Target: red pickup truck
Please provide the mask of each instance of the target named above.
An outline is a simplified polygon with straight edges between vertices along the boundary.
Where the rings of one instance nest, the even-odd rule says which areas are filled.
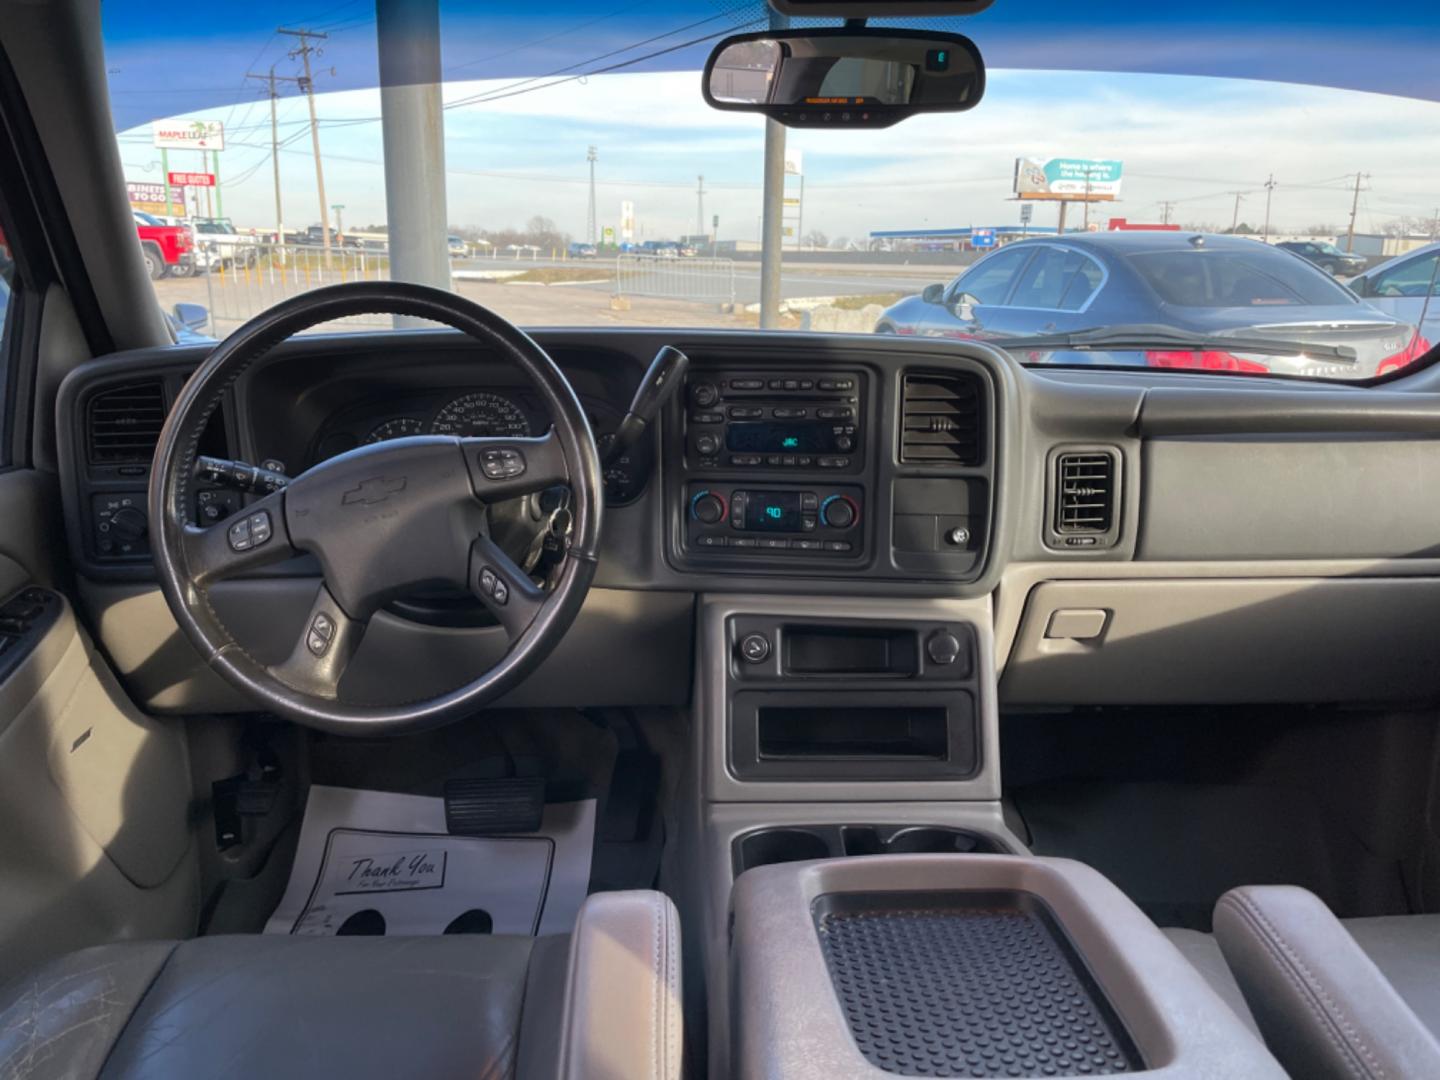
[[[132,210],[148,274],[152,281],[170,275],[178,277],[190,276],[195,267],[192,236],[188,227],[164,224],[143,211]]]

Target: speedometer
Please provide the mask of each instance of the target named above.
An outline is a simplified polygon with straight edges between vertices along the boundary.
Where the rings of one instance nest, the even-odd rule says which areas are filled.
[[[431,434],[467,437],[488,436],[513,437],[528,437],[531,433],[530,422],[517,404],[509,399],[490,392],[475,392],[460,397],[446,404],[436,415],[431,425]]]

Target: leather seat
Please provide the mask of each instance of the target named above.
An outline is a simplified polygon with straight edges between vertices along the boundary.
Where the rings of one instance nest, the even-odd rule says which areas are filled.
[[[1237,1012],[1260,1032],[1274,1054],[1293,1075],[1318,1078],[1440,1076],[1440,915],[1412,915],[1338,920],[1318,897],[1303,889],[1286,886],[1257,886],[1231,890],[1216,905],[1213,937],[1186,930],[1165,931]]]
[[[471,935],[416,938],[221,936],[178,942],[137,942],[100,946],[69,955],[8,986],[0,1000],[0,1077],[138,1080],[142,1078],[306,1078],[468,1080],[510,1077],[580,1080],[673,1080],[680,1075],[681,1023],[678,918],[670,900],[656,892],[599,893],[585,902],[573,935],[541,938]]]

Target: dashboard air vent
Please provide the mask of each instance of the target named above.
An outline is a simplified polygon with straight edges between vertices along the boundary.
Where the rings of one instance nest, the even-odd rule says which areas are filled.
[[[1111,454],[1104,452],[1071,452],[1058,455],[1056,459],[1056,530],[1061,536],[1108,534],[1114,525],[1115,488],[1115,462]]]
[[[153,456],[166,413],[162,382],[158,379],[121,385],[102,391],[90,399],[87,414],[89,459],[92,464],[148,463]]]
[[[982,458],[982,382],[978,377],[965,373],[911,372],[903,376],[899,459],[904,463],[978,466]]]

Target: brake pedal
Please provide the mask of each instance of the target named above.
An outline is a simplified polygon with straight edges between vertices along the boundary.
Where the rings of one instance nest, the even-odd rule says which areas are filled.
[[[481,836],[536,832],[541,828],[545,799],[545,782],[542,777],[495,779],[459,779],[447,781],[444,786],[446,828],[451,835]]]

